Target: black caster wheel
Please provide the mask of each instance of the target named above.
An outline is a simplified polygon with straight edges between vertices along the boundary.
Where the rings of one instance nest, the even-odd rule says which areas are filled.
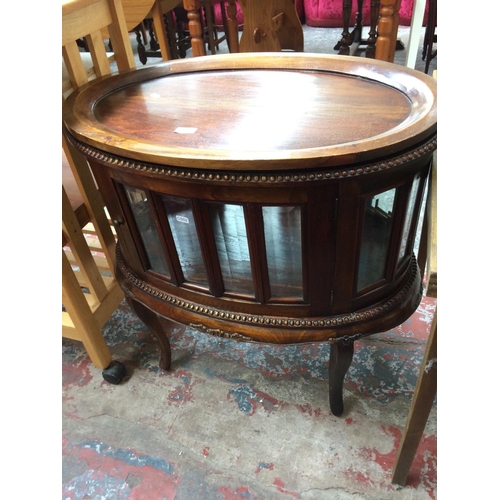
[[[112,361],[108,367],[102,371],[102,375],[105,381],[112,384],[117,385],[121,382],[126,373],[126,368],[124,364],[118,361]]]

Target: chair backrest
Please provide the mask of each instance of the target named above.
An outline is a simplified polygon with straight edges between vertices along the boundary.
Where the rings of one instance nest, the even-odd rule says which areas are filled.
[[[89,72],[84,63],[77,42],[84,38],[90,53],[93,71],[97,77],[108,75],[111,71],[109,61],[104,42],[102,29],[107,29],[118,69],[119,71],[136,67],[122,5],[120,0],[63,0],[62,7],[62,49],[64,62],[73,90],[89,81]]]
[[[280,51],[285,49],[303,52],[304,45],[303,29],[297,13],[295,0],[238,0],[243,13],[243,30],[239,43],[239,52],[257,52]]]
[[[236,0],[225,0],[227,9],[228,41],[230,52],[274,52],[286,49],[302,52],[304,47],[303,29],[296,8],[295,0],[239,0],[238,2],[243,14],[243,31],[240,38],[238,34]],[[202,25],[200,18],[199,10],[204,2],[200,0],[184,0],[183,4],[188,13],[193,57],[206,55],[204,44]]]
[[[135,61],[125,21],[121,0],[62,0],[62,51],[65,66],[70,79],[70,89],[65,93],[64,80],[63,76],[63,97],[89,80],[89,63],[84,61],[90,54],[90,64],[94,69],[95,76],[100,77],[111,73],[111,69],[106,51],[102,30],[107,29],[109,34],[118,70],[127,70],[135,67]],[[111,267],[114,262],[115,241],[102,200],[86,160],[69,142],[63,133],[62,137],[63,155],[63,200],[67,196],[81,227],[88,223],[92,223],[103,252]],[[89,52],[80,52],[77,40],[85,39]],[[63,228],[70,224],[68,220],[63,220]],[[63,233],[63,247],[67,239]]]
[[[75,149],[63,132],[62,137],[63,158],[62,167],[62,289],[63,295],[62,332],[64,337],[82,341],[94,365],[100,368],[111,367],[111,356],[100,330],[105,322],[122,301],[124,296],[113,274],[116,242],[103,202],[85,157]],[[107,28],[118,71],[135,68],[135,61],[125,21],[121,0],[63,0],[62,11],[63,97],[87,82],[94,75],[98,77],[112,73],[102,31]],[[80,52],[77,42],[84,39],[89,52]],[[69,87],[65,88],[64,70],[67,70]]]
[[[90,55],[91,60],[90,64],[94,69],[95,76],[99,77],[112,73],[106,52],[102,29],[108,30],[118,70],[127,70],[135,67],[135,61],[126,24],[121,0],[62,0],[62,49],[64,64],[69,76],[71,85],[69,92],[81,86],[89,80],[88,62],[84,63],[85,56]],[[85,158],[74,149],[63,134],[63,150],[68,163],[63,162],[63,186],[67,194],[74,193],[70,200],[72,206],[82,206],[87,216],[87,221],[93,221],[98,235],[103,237],[109,258],[114,260],[114,242],[104,210],[103,204]],[[85,39],[89,52],[80,52],[77,40]],[[65,95],[64,81],[63,77],[63,99]]]

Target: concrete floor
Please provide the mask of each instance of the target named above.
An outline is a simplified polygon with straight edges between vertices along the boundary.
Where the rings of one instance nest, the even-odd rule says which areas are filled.
[[[117,387],[102,380],[101,371],[92,366],[81,344],[68,340],[63,340],[62,410],[63,456],[62,479],[64,499],[166,499],[187,500],[279,499],[342,500],[436,499],[436,408],[432,412],[406,487],[400,490],[391,484],[392,468],[405,422],[435,304],[432,299],[424,299],[417,312],[399,328],[358,341],[345,384],[345,414],[338,419],[329,412],[327,371],[329,348],[327,344],[272,346],[218,339],[180,326],[172,332],[173,366],[171,373],[158,370],[159,351],[147,329],[123,303],[102,330],[114,357],[126,364],[129,376]]]
[[[103,333],[114,358],[126,364],[128,375],[119,386],[110,385],[102,379],[101,371],[93,366],[80,343],[68,340],[62,341],[62,498],[80,500],[159,499],[194,500],[283,500],[292,498],[304,500],[435,500],[437,493],[437,463],[436,406],[432,411],[405,489],[391,485],[392,468],[406,419],[435,305],[435,300],[424,298],[417,312],[400,327],[356,342],[355,354],[345,382],[345,414],[337,419],[329,411],[327,370],[329,350],[328,344],[277,346],[243,343],[216,338],[179,326],[170,335],[173,352],[173,367],[169,373],[158,370],[159,351],[148,330],[124,302],[104,327]],[[312,51],[322,36],[321,47],[330,49],[338,39],[339,30],[305,27],[307,51]],[[404,61],[404,54],[398,53],[396,59]],[[409,29],[402,29],[402,42]],[[160,61],[152,57],[148,65]]]

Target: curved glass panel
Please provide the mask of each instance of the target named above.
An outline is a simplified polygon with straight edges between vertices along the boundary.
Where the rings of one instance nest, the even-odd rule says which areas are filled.
[[[149,261],[150,269],[170,278],[170,275],[158,234],[151,211],[151,208],[145,191],[125,185],[125,192],[137,226],[145,250]]]
[[[269,206],[262,208],[264,227],[266,254],[271,294],[271,298],[303,298],[302,253],[302,236],[301,225],[302,211],[300,206]]]
[[[191,200],[187,198],[183,198],[166,195],[163,195],[162,198],[178,256],[183,274],[185,280],[191,283],[208,287],[208,281],[198,236],[195,223]]]
[[[360,290],[384,278],[385,276],[392,223],[393,219],[393,212],[396,189],[394,188],[366,199],[360,256],[359,261],[357,289]]]
[[[411,190],[409,196],[405,218],[403,229],[403,232],[401,244],[399,252],[399,262],[412,250],[408,248],[408,238],[414,214],[417,195],[420,183],[420,175],[417,175],[413,181]]]
[[[224,289],[229,292],[255,296],[252,274],[247,234],[243,206],[239,205],[219,203],[210,203],[210,214],[219,261],[224,284]]]

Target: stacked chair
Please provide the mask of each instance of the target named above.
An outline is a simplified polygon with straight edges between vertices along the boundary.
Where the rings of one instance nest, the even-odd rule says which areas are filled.
[[[118,384],[125,374],[125,367],[121,362],[112,360],[110,351],[102,335],[101,328],[123,300],[124,295],[114,276],[114,266],[116,238],[86,159],[69,142],[63,132],[62,137],[63,160],[62,165],[62,305],[62,331],[63,337],[81,341],[94,365],[103,370],[103,378],[110,383]],[[62,35],[63,75],[67,74],[68,82],[63,81],[63,98],[92,78],[110,74],[110,59],[114,59],[119,71],[135,68],[135,62],[124,16],[121,0],[62,0]],[[112,55],[106,52],[102,30],[107,30],[113,51]],[[82,53],[78,45],[83,39],[89,52]],[[83,59],[91,59],[91,64]]]

